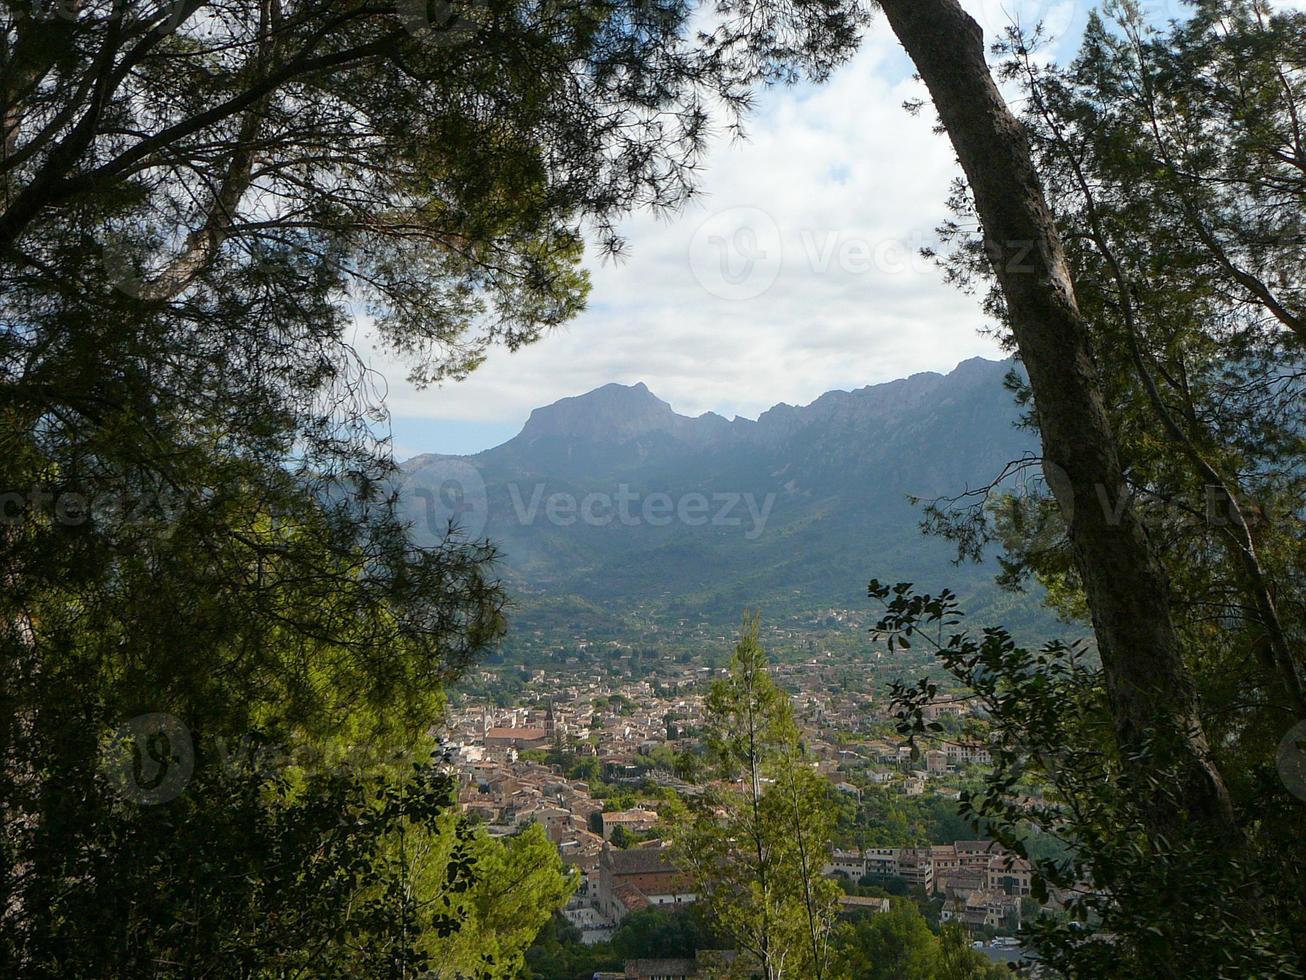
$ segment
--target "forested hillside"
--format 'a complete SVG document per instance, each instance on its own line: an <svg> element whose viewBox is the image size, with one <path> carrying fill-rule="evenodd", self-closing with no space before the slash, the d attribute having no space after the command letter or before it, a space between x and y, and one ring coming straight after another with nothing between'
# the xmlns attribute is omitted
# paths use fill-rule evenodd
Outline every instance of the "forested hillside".
<svg viewBox="0 0 1306 980"><path fill-rule="evenodd" d="M873 573L959 591L976 613L1045 634L1056 626L1035 597L1019 601L997 588L995 563L955 565L956 547L919 532L928 502L980 492L1016 464L1023 464L1022 478L1004 483L1006 493L1040 481L1035 435L1017 426L1021 412L1004 382L1015 364L974 359L946 375L926 374L852 391L831 391L808 406L777 405L755 420L680 416L644 386L613 385L535 410L519 435L503 445L472 457L416 457L403 465L405 510L421 539L435 540L451 517L464 529L487 535L502 552L502 568L520 598L512 620L516 630L544 629L560 644L580 633L618 634L632 611L673 626L680 618L732 629L742 608L754 606L773 614L863 607L865 579Z"/></svg>

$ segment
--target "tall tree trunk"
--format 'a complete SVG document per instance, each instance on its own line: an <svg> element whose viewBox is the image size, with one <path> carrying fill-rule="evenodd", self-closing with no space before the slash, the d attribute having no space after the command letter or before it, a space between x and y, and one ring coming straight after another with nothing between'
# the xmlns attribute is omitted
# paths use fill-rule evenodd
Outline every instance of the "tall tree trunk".
<svg viewBox="0 0 1306 980"><path fill-rule="evenodd" d="M1235 844L1241 839L1224 782L1212 758L1199 715L1197 698L1170 614L1167 580L1137 513L1127 505L1118 513L1104 502L1125 494L1123 475L1091 349L1062 246L1031 157L1027 136L999 93L987 65L982 30L955 0L880 0L889 23L924 79L966 174L984 230L989 257L1006 300L1017 345L1030 378L1050 483L1069 525L1071 540L1093 618L1122 762L1139 787L1150 786L1159 766L1173 766L1179 782L1140 799L1156 830L1165 831L1184 815L1216 839Z"/></svg>
<svg viewBox="0 0 1306 980"><path fill-rule="evenodd" d="M761 770L762 748L759 734L762 722L759 717L761 710L757 688L758 673L756 662L749 665L744 682L744 692L746 707L746 729L750 793L751 820L749 826L756 859L757 879L761 894L761 927L757 942L765 980L775 980L776 974L771 948L769 858L763 831L764 824L761 816L762 776Z"/></svg>
<svg viewBox="0 0 1306 980"><path fill-rule="evenodd" d="M821 873L821 869L814 869L810 863L805 830L805 823L795 767L800 763L788 749L783 762L783 775L788 793L793 821L793 831L798 850L810 946L812 954L812 970L814 980L824 980L825 958L823 950L826 945L820 935L827 930L818 927L813 882L815 875Z"/></svg>

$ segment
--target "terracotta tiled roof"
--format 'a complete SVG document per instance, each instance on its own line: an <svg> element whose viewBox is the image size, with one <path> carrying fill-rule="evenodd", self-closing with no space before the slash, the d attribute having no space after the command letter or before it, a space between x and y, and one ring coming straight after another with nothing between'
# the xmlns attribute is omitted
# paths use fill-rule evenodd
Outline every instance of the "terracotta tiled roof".
<svg viewBox="0 0 1306 980"><path fill-rule="evenodd" d="M613 890L618 898L628 911L636 911L650 906L651 904L648 898L638 887L630 883L620 883Z"/></svg>
<svg viewBox="0 0 1306 980"><path fill-rule="evenodd" d="M542 728L515 728L501 727L489 729L486 734L486 738L504 738L530 740L547 738L547 731Z"/></svg>

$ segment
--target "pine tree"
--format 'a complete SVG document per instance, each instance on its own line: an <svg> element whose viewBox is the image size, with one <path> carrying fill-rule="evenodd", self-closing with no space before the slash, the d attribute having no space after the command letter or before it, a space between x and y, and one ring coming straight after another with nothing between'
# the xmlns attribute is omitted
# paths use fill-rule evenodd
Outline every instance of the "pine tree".
<svg viewBox="0 0 1306 980"><path fill-rule="evenodd" d="M833 978L831 936L838 912L840 889L823 875L831 850L834 811L828 784L813 771L811 757L804 751L789 698L770 677L757 618L747 620L730 662L729 677L715 681L707 698L707 744L719 780L673 819L676 852L710 910L714 927L736 944L767 978Z"/></svg>

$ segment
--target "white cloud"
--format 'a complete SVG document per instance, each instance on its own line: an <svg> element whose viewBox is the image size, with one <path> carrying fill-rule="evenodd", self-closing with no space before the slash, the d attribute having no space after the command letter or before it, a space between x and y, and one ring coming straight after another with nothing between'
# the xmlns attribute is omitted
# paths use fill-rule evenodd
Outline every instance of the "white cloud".
<svg viewBox="0 0 1306 980"><path fill-rule="evenodd" d="M859 54L826 84L763 92L746 143L718 143L707 158L700 201L673 223L635 215L621 229L631 246L630 257L618 265L591 264L594 286L589 310L565 328L514 355L499 349L466 382L418 393L403 382L403 368L378 362L390 381L390 409L395 416L461 423L520 423L531 408L611 382L644 382L681 412L755 415L776 402L806 403L830 388L861 386L925 370L946 370L971 355L998 356L996 344L976 332L983 322L977 302L943 283L939 272L914 255L946 214L944 201L957 170L948 141L932 131L932 112L911 117L902 102L925 95L882 18L870 32ZM1069 51L1090 6L1078 0L966 0L990 37L1013 17L1028 25L1040 17L1066 37L1060 53ZM1178 0L1144 0L1160 7L1179 6Z"/></svg>
<svg viewBox="0 0 1306 980"><path fill-rule="evenodd" d="M932 133L929 117L911 118L900 105L918 95L883 24L878 24L855 60L823 87L767 91L744 143L720 142L709 155L702 183L703 198L673 222L635 215L621 228L632 250L620 264L591 263L594 286L589 309L566 328L513 355L499 349L465 382L416 393L404 381L401 366L379 363L390 383L389 405L394 415L474 421L524 420L531 408L608 383L642 381L679 411L753 415L779 401L808 402L830 388L868 384L920 370L945 368L974 353L993 353L993 346L975 335L981 319L972 302L941 283L939 273L908 254L946 214L942 204L955 168L947 140ZM710 249L691 248L700 225L724 212L713 224L728 236L748 233L747 218L770 216L783 241L784 254L774 285L760 295L735 300L713 295L701 283L724 285ZM739 268L750 253L736 249L733 237L726 251Z"/></svg>

